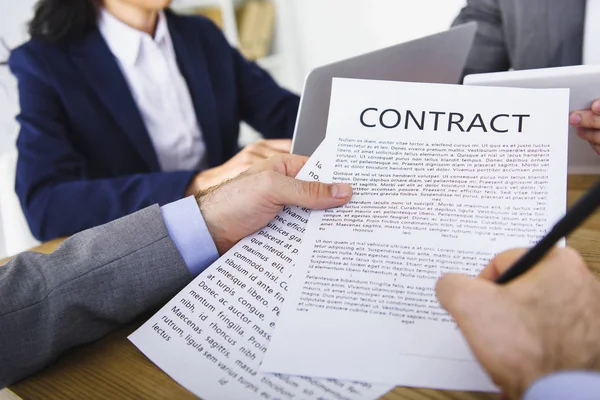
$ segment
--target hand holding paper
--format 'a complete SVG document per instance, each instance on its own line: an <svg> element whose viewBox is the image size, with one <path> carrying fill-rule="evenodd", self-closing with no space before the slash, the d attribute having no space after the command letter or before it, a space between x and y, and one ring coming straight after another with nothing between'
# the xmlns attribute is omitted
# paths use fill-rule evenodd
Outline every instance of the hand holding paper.
<svg viewBox="0 0 600 400"><path fill-rule="evenodd" d="M377 386L366 383L333 381L258 373L282 304L285 299L295 257L311 210L295 206L286 206L266 227L239 242L184 289L145 324L130 336L130 340L154 362L174 379L197 395L207 400L240 399L312 399L367 400L377 398L392 388L388 386ZM314 185L320 179L325 142L306 163L296 178L306 180L300 187L308 186L308 199L322 199L314 205L343 201L338 199L331 200L330 185ZM249 212L246 208L248 197L256 194L232 190L228 203L243 210L238 210L241 214ZM273 161L279 174L287 176L298 170L305 159L286 156L290 160L303 160L293 165ZM265 204L269 211L280 208L282 200L268 197L272 201ZM213 203L211 207L219 208L220 204ZM256 229L254 225L243 228Z"/></svg>
<svg viewBox="0 0 600 400"><path fill-rule="evenodd" d="M277 155L253 167L243 174L198 196L201 210L208 228L220 254L224 254L238 241L268 224L285 204L294 204L311 209L321 209L340 206L348 201L352 193L351 185L343 184L329 185L314 181L303 181L294 179L309 158L301 156L289 155Z"/></svg>

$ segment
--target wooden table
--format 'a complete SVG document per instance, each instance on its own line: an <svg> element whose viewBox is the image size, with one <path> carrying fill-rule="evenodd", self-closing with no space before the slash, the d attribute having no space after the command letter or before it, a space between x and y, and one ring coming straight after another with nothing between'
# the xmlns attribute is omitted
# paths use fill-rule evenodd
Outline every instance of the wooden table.
<svg viewBox="0 0 600 400"><path fill-rule="evenodd" d="M92 344L73 349L55 363L41 372L9 388L23 399L73 398L98 399L166 399L196 399L192 394L176 383L147 359L125 338L153 314L150 313L127 326ZM600 276L600 213L597 213L568 239L568 244L578 250L583 256L594 273ZM401 388L397 388L385 396L384 400L440 400L463 399L481 400L486 399L498 399L497 395ZM595 176L570 176L568 188L568 201L570 205L599 177ZM44 245L36 250L49 253L60 243L56 241Z"/></svg>

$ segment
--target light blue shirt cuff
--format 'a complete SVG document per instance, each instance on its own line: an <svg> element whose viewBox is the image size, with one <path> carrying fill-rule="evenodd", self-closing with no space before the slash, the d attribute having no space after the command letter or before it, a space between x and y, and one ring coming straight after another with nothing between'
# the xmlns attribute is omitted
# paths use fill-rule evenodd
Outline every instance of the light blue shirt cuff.
<svg viewBox="0 0 600 400"><path fill-rule="evenodd" d="M600 374L591 372L574 371L562 372L546 376L538 380L529 388L524 397L524 400L594 400L600 399Z"/></svg>
<svg viewBox="0 0 600 400"><path fill-rule="evenodd" d="M161 207L162 215L170 236L181 255L192 276L197 276L220 257L201 213L197 203L193 195L185 198Z"/></svg>

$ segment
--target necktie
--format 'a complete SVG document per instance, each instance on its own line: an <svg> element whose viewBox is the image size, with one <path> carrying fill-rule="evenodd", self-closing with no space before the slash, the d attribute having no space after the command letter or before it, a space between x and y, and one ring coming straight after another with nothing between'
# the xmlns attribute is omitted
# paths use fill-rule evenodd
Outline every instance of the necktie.
<svg viewBox="0 0 600 400"><path fill-rule="evenodd" d="M600 64L600 0L587 0L584 35L583 56L583 64Z"/></svg>

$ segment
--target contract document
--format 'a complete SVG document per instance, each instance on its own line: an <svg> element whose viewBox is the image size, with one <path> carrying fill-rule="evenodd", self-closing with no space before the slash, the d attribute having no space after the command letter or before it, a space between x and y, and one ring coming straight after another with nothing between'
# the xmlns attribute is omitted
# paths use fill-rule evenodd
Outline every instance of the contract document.
<svg viewBox="0 0 600 400"><path fill-rule="evenodd" d="M352 183L355 195L347 206L311 214L284 306L261 368L265 372L455 390L493 391L495 387L479 366L452 318L440 307L433 290L440 275L453 272L476 276L496 253L513 247L532 246L565 212L566 195L569 92L563 89L543 90L477 87L334 79L327 135L330 146L324 148L321 180Z"/></svg>
<svg viewBox="0 0 600 400"><path fill-rule="evenodd" d="M130 336L129 340L160 368L188 390L205 400L297 399L340 400L376 399L392 389L390 385L382 386L365 383L293 377L260 373L258 369L268 345L282 304L287 294L288 283L293 271L293 261L298 251L310 210L288 205L267 227L241 241L194 280L142 326ZM322 166L320 157L323 153L323 144L309 160L296 178L306 180L319 180Z"/></svg>

